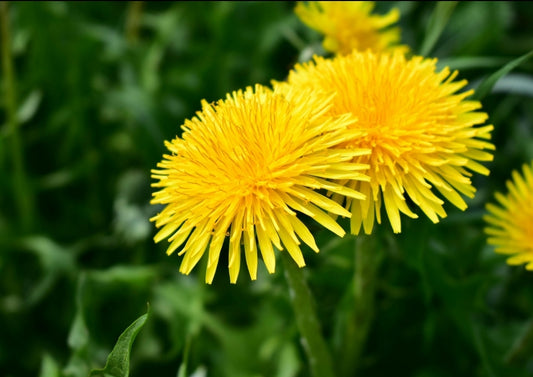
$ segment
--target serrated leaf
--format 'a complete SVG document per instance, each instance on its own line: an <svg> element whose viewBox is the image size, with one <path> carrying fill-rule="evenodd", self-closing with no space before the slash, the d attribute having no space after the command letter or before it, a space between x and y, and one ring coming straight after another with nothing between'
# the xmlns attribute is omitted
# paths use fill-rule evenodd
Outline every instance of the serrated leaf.
<svg viewBox="0 0 533 377"><path fill-rule="evenodd" d="M108 357L105 367L102 369L91 370L90 376L120 377L129 377L130 356L132 345L137 335L147 321L149 314L149 309L148 312L137 319L120 335L117 342Z"/></svg>
<svg viewBox="0 0 533 377"><path fill-rule="evenodd" d="M533 56L533 51L528 52L530 53L525 54L518 58L513 60L491 75L482 82L478 87L473 95L473 99L480 101L488 94L489 94L494 86L498 80L506 75L515 68Z"/></svg>
<svg viewBox="0 0 533 377"><path fill-rule="evenodd" d="M419 54L423 56L427 56L432 50L445 27L454 9L458 2L456 1L442 1L438 2L433 12L429 21L426 36L421 46Z"/></svg>

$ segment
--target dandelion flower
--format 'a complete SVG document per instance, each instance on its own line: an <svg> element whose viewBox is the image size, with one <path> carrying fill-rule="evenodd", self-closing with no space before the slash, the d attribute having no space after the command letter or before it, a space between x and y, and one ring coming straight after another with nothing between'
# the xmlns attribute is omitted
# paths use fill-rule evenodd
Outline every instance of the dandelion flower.
<svg viewBox="0 0 533 377"><path fill-rule="evenodd" d="M404 46L398 46L400 39L400 28L390 26L398 21L400 15L398 9L394 8L385 15L370 14L376 4L371 1L310 1L308 2L299 2L295 8L295 12L306 25L324 34L323 46L325 50L339 54L347 54L354 50L364 51L370 49L376 52L380 52L398 48L405 52L408 48Z"/></svg>
<svg viewBox="0 0 533 377"><path fill-rule="evenodd" d="M369 51L362 53L358 52L330 59L315 57L315 61L296 66L290 73L287 82L274 84L279 91L289 87L293 90L313 89L316 96L329 96L334 93L333 105L330 110L330 116L336 116L349 112L355 117L349 128L361 131L364 135L342 144L340 148L371 148L371 154L355 157L356 162L369 164L370 182L355 181L345 182L347 186L365 194L368 199L364 201L353 201L348 197L344 205L352 211L351 224L351 233L358 234L362 225L367 235L372 232L375 217L380 224L382 202L394 232L398 234L401 230L400 212L412 218L418 217L410 208L408 199L417 206L435 223L447 215L443 208L444 202L434 189L443 197L462 210L466 209L467 205L460 194L472 198L475 192L470 178L473 172L486 175L490 172L478 162L492 160L492 154L486 151L495 148L489 141L493 125L478 126L487 121L487 113L477 111L481 106L479 102L465 99L474 91L456 93L467 84L465 80L453 81L457 75L456 71L451 73L448 67L436 73L436 59L427 59L418 56L408 59L401 53L387 54L376 54ZM334 195L334 200L345 200Z"/></svg>
<svg viewBox="0 0 533 377"><path fill-rule="evenodd" d="M495 246L495 252L510 255L512 256L506 260L509 265L515 265L526 264L526 269L533 270L533 161L530 165L524 164L522 176L518 171L512 171L512 181L507 181L507 186L508 192L507 196L496 192L495 197L499 205L489 204L486 207L489 213L483 217L488 225L485 230L488 237L488 243Z"/></svg>
<svg viewBox="0 0 533 377"><path fill-rule="evenodd" d="M331 104L331 98L316 98L305 93L291 95L291 101L267 88L257 85L254 89L250 87L243 91L234 92L225 99L212 104L202 101L202 111L184 123L182 136L164 144L173 154L165 155L151 176L158 181L152 185L161 189L154 193L153 204L162 204L166 207L152 219L160 229L154 240L158 242L168 237L170 244L167 251L169 255L184 244L178 255L184 255L180 268L181 273L189 274L208 248L206 283L212 283L225 239L229 238L228 253L230 282L235 283L240 269L242 242L246 262L251 279L256 280L259 251L269 273L273 273L275 268L274 247L279 250L286 249L300 267L305 265L300 246L300 239L317 253L319 251L312 234L297 214L304 214L338 235L343 236L345 232L329 214L350 217L350 212L336 202L316 190L331 191L358 201L365 196L348 187L334 183L329 179L368 179L361 171L369 166L352 161L355 157L369 153L368 149L343 149L338 146L355 137L359 131L346 129L351 121L348 115L334 118L324 116Z"/></svg>

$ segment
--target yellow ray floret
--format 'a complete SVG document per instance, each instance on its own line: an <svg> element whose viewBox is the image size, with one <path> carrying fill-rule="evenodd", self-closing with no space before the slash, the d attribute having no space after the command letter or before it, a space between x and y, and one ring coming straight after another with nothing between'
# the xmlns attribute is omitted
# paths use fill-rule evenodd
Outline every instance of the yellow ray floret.
<svg viewBox="0 0 533 377"><path fill-rule="evenodd" d="M499 204L487 204L488 214L483 217L488 226L485 228L485 232L488 236L488 243L495 246L495 252L510 255L506 262L510 265L526 264L527 270L533 270L533 161L530 165L524 164L521 175L518 171L512 171L512 180L507 181L507 194L496 193L495 198Z"/></svg>
<svg viewBox="0 0 533 377"><path fill-rule="evenodd" d="M202 111L184 123L182 137L165 143L171 154L164 155L157 169L152 170L152 177L158 181L151 185L158 188L151 203L165 205L164 209L152 219L160 229L155 238L156 243L167 238L169 242L168 255L180 248L179 255L184 255L180 270L187 275L208 250L206 283L212 282L226 239L227 243L230 282L236 282L243 253L251 278L256 279L259 252L269 273L275 270L275 250L286 250L300 267L305 265L300 246L302 241L315 251L319 250L311 233L298 215L304 214L342 237L345 232L328 213L350 217L349 212L337 202L315 190L324 189L350 198L355 201L365 197L356 190L336 183L329 179L369 180L362 172L369 166L355 161L355 157L370 153L369 149L341 149L340 145L357 136L357 132L346 130L352 120L349 115L333 118L324 116L330 109L332 98L317 98L304 91L283 95L258 85L254 88L235 92L214 104L202 101Z"/></svg>
<svg viewBox="0 0 533 377"><path fill-rule="evenodd" d="M376 52L390 51L394 49L398 49L404 52L408 50L407 46L399 46L400 36L400 28L390 26L398 21L400 15L398 9L392 9L385 15L371 14L376 4L371 1L311 1L307 2L300 2L296 5L295 12L302 21L311 28L316 30L324 35L323 48L328 51L339 54L346 54L356 50L363 51L370 49Z"/></svg>
<svg viewBox="0 0 533 377"><path fill-rule="evenodd" d="M343 149L356 148L371 148L371 154L354 157L355 162L369 164L369 169L365 172L370 178L370 182L340 180L336 182L367 195L367 199L363 201L332 195L335 199L352 211L351 232L358 235L362 226L367 234L371 233L375 219L381 224L381 207L385 206L385 211L395 233L401 232L401 214L414 218L418 216L412 210L413 204L435 223L447 215L443 206L445 199L464 211L467 205L462 196L473 197L475 192L471 179L472 172L488 175L488 169L479 163L492 160L493 145L489 141L493 125L482 125L488 118L484 112L476 111L482 106L478 101L465 100L473 91L458 93L466 84L465 80L453 81L457 74L446 69L436 72L436 59L427 59L418 56L408 59L400 52L376 54L368 51L363 53L357 52L331 59L315 57L314 61L297 66L290 72L287 82L274 83L276 90L295 91L309 89L318 97L335 95L328 115L336 117L349 112L355 118L348 130L360 132L360 136L338 146Z"/></svg>

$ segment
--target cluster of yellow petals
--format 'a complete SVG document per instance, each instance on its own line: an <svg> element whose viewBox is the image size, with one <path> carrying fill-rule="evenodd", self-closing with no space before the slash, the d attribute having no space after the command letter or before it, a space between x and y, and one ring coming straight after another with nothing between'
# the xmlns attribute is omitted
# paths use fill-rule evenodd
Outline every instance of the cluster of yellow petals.
<svg viewBox="0 0 533 377"><path fill-rule="evenodd" d="M488 225L484 230L488 236L488 243L495 246L495 252L510 255L512 256L506 260L509 265L515 265L526 264L527 270L533 270L533 161L530 165L524 164L521 175L518 171L512 171L512 179L506 182L508 192L506 196L501 193L494 194L498 204L487 204L488 214L483 217Z"/></svg>
<svg viewBox="0 0 533 377"><path fill-rule="evenodd" d="M311 1L307 2L299 2L295 8L295 12L306 25L324 34L323 46L325 50L339 54L347 54L354 50L364 51L370 49L376 52L390 51L394 49L399 49L404 52L408 50L407 46L399 46L400 36L400 28L391 26L399 20L400 15L398 9L392 9L385 15L371 14L376 4L371 1Z"/></svg>
<svg viewBox="0 0 533 377"><path fill-rule="evenodd" d="M296 213L304 214L338 235L343 236L345 231L332 219L331 214L349 217L350 213L335 201L322 194L317 190L329 191L356 200L364 199L364 195L349 187L331 180L369 180L361 171L369 166L354 161L357 157L369 153L369 149L341 148L359 135L359 131L347 129L351 121L349 116L327 117L332 103L332 96L316 97L305 91L283 95L258 85L254 88L235 92L214 104L202 101L202 110L184 123L182 136L165 143L171 154L165 155L151 176L158 181L151 185L160 189L154 195L152 203L165 205L164 209L152 219L160 229L155 238L156 242L169 238L168 255L180 248L179 255L184 255L180 268L181 273L188 274L208 250L206 283L212 282L224 243L228 238L228 262L230 281L234 283L239 275L242 242L246 262L251 278L256 279L259 252L270 274L275 270L275 249L286 249L300 267L305 265L300 246L300 240L315 251L319 251L312 234Z"/></svg>
<svg viewBox="0 0 533 377"><path fill-rule="evenodd" d="M399 52L391 54L355 51L350 54L329 59L315 57L314 62L299 64L290 72L287 82L274 84L278 90L312 90L315 96L327 98L334 94L333 104L328 113L333 117L348 113L352 115L351 129L360 131L363 135L339 146L343 148L370 148L372 153L354 158L356 162L370 165L366 174L371 177L369 182L340 180L339 183L361 192L367 196L367 200L354 200L333 194L334 199L344 203L352 211L351 224L351 233L358 234L362 225L367 234L371 233L375 217L381 223L381 208L383 204L395 234L401 231L400 212L412 218L418 217L410 208L409 201L416 205L434 222L446 216L443 197L464 211L467 206L461 195L473 198L475 191L470 178L473 172L487 175L489 170L478 162L493 160L489 151L495 148L489 141L493 125L480 126L487 120L487 113L477 111L482 105L478 102L465 99L474 91L457 92L467 84L465 80L453 81L457 74L446 69L436 72L436 59L428 59L417 56L409 59Z"/></svg>
<svg viewBox="0 0 533 377"><path fill-rule="evenodd" d="M445 216L445 199L463 211L468 206L462 196L473 198L475 191L471 179L473 172L485 175L490 172L481 163L492 160L491 125L483 125L488 117L478 101L468 100L473 91L463 91L466 80L454 81L458 74L446 68L437 72L436 60L417 56L406 58L406 46L398 46L400 29L390 26L398 21L399 13L395 8L384 16L372 15L374 2L299 2L294 10L306 24L325 34L324 48L337 54L333 60L315 56L314 61L296 65L285 82L273 82L273 90L260 85L234 92L216 103L202 102L202 110L182 125L183 135L165 144L169 152L151 173L157 189L151 203L165 206L152 220L160 229L154 238L156 242L169 239L168 255L178 250L183 259L179 270L188 275L207 252L206 283L213 281L222 250L226 250L230 280L234 284L238 277L243 253L251 279L256 280L259 253L269 273L275 272L276 250L286 250L300 267L305 265L300 246L302 241L315 251L320 251L312 234L301 218L303 214L341 237L345 232L334 219L338 216L351 217L351 234L371 233L376 220L380 224L383 207L395 234L401 232L401 214L415 219L417 207L434 223ZM533 176L532 169L524 169L525 181L513 172L515 183L508 183L510 197L495 196L504 208L489 205L489 242L498 245L497 251L517 255L508 260L512 264L528 262L528 268L533 269Z"/></svg>

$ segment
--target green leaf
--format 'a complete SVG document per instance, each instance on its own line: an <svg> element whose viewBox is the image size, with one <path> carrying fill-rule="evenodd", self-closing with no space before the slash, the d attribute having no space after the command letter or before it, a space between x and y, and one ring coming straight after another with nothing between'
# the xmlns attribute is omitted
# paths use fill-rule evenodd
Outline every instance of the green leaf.
<svg viewBox="0 0 533 377"><path fill-rule="evenodd" d="M78 280L76 294L76 312L75 317L68 336L68 345L75 351L83 351L87 346L89 342L89 332L85 323L85 320L83 312L84 309L83 304L83 299L86 281L86 274L81 274Z"/></svg>
<svg viewBox="0 0 533 377"><path fill-rule="evenodd" d="M423 56L427 56L432 50L445 27L454 9L458 2L456 1L442 1L437 3L434 12L433 12L429 21L425 39L424 40L420 49L419 54Z"/></svg>
<svg viewBox="0 0 533 377"><path fill-rule="evenodd" d="M43 268L47 272L51 272L55 273L75 270L75 259L74 252L71 248L65 247L59 244L52 239L48 237L37 235L33 235L19 239L20 245L32 252L38 257Z"/></svg>
<svg viewBox="0 0 533 377"><path fill-rule="evenodd" d="M530 53L525 54L518 58L513 60L491 75L482 82L478 87L473 96L473 99L480 101L490 92L498 80L506 75L515 68L533 56L533 51L528 52Z"/></svg>
<svg viewBox="0 0 533 377"><path fill-rule="evenodd" d="M505 93L523 95L533 97L533 76L529 75L521 74L515 74L511 73L506 76L500 79L494 86L492 91L496 93Z"/></svg>
<svg viewBox="0 0 533 377"><path fill-rule="evenodd" d="M446 67L447 67L451 70L458 70L463 71L469 69L490 68L499 67L506 63L509 60L504 58L499 57L477 56L459 56L457 57L448 57L440 59L437 63L437 70L439 71Z"/></svg>
<svg viewBox="0 0 533 377"><path fill-rule="evenodd" d="M276 376L279 377L290 377L297 376L299 371L301 367L297 349L293 344L287 343L283 347L280 351L279 361L279 365Z"/></svg>
<svg viewBox="0 0 533 377"><path fill-rule="evenodd" d="M72 351L71 356L63 371L64 375L70 377L81 377L87 376L89 369L87 357L87 350L89 347L89 331L85 323L84 310L84 296L86 281L86 274L82 273L78 279L76 293L76 314L70 329L67 342Z"/></svg>
<svg viewBox="0 0 533 377"><path fill-rule="evenodd" d="M81 310L78 310L68 336L68 344L72 349L77 351L84 349L87 345L89 341L89 333Z"/></svg>
<svg viewBox="0 0 533 377"><path fill-rule="evenodd" d="M38 258L43 271L39 281L35 284L35 288L24 298L24 304L29 307L34 305L42 300L53 288L57 279L60 274L69 274L76 270L76 263L73 249L68 247L63 246L48 237L37 235L33 235L18 239L16 244L24 250L33 254Z"/></svg>
<svg viewBox="0 0 533 377"><path fill-rule="evenodd" d="M56 361L49 354L45 353L42 360L41 365L40 374L39 372L39 377L61 377L60 368L60 367Z"/></svg>
<svg viewBox="0 0 533 377"><path fill-rule="evenodd" d="M90 376L97 376L102 375L108 377L129 377L130 354L132 345L137 335L147 321L149 314L149 309L148 312L137 319L120 335L117 342L108 357L105 367L102 369L91 370Z"/></svg>
<svg viewBox="0 0 533 377"><path fill-rule="evenodd" d="M128 266L118 265L104 270L91 271L89 274L91 280L102 284L111 286L118 284L123 284L135 286L144 286L152 281L157 276L157 268L154 266Z"/></svg>
<svg viewBox="0 0 533 377"><path fill-rule="evenodd" d="M23 102L20 106L17 112L17 117L20 124L24 123L30 120L35 114L41 102L42 96L42 92L39 90L33 90Z"/></svg>

